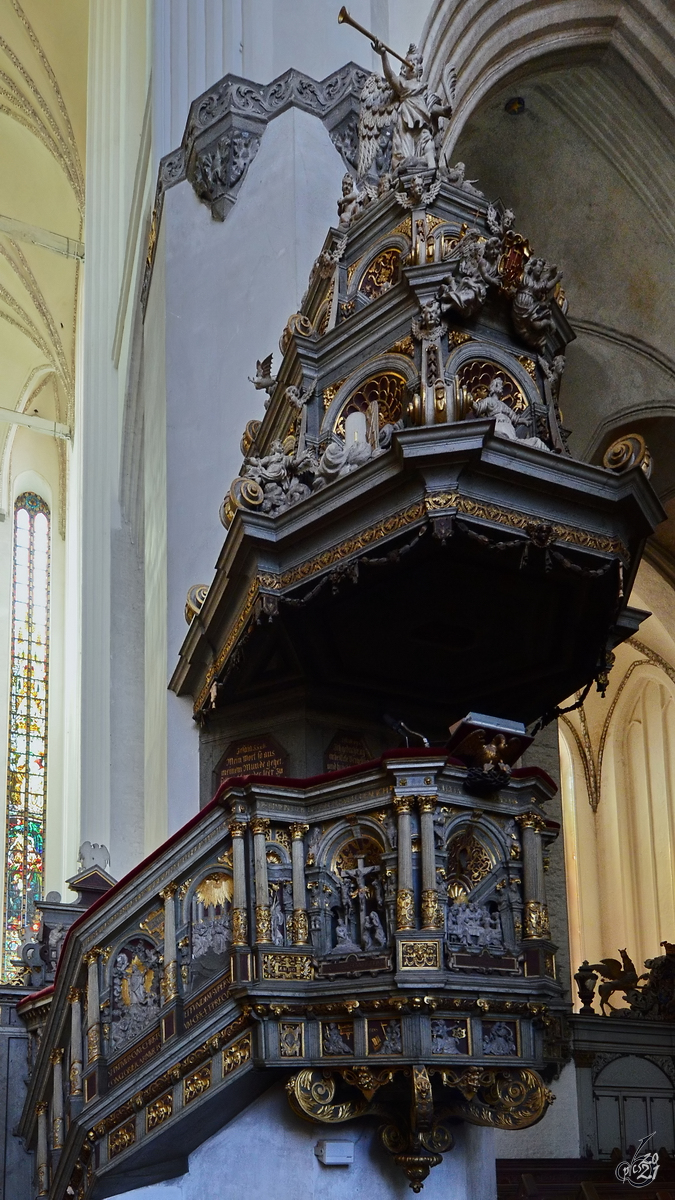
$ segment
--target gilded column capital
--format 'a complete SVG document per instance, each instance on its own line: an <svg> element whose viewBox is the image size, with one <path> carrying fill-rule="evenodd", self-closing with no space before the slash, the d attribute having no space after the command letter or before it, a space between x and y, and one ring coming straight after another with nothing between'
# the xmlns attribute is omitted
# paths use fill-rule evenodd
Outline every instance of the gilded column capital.
<svg viewBox="0 0 675 1200"><path fill-rule="evenodd" d="M88 967L96 963L101 954L101 947L95 947L83 954L83 963Z"/></svg>
<svg viewBox="0 0 675 1200"><path fill-rule="evenodd" d="M411 813L413 808L414 796L395 796L393 801L396 812L400 815L402 813Z"/></svg>
<svg viewBox="0 0 675 1200"><path fill-rule="evenodd" d="M246 829L246 823L236 819L232 819L228 824L229 831L232 837L243 837Z"/></svg>
<svg viewBox="0 0 675 1200"><path fill-rule="evenodd" d="M60 1047L56 1047L51 1051L49 1060L51 1065L55 1065L59 1064L63 1062L64 1052L64 1048Z"/></svg>
<svg viewBox="0 0 675 1200"><path fill-rule="evenodd" d="M38 1117L46 1115L48 1111L48 1101L42 1101L35 1105L35 1115Z"/></svg>
<svg viewBox="0 0 675 1200"><path fill-rule="evenodd" d="M294 822L289 826L292 840L302 840L304 836L309 830L309 826L310 825L298 822Z"/></svg>
<svg viewBox="0 0 675 1200"><path fill-rule="evenodd" d="M173 897L178 889L178 883L172 882L159 891L159 897L165 902Z"/></svg>
<svg viewBox="0 0 675 1200"><path fill-rule="evenodd" d="M270 828L270 819L259 817L252 818L250 823L252 831L254 835L261 835L268 836Z"/></svg>
<svg viewBox="0 0 675 1200"><path fill-rule="evenodd" d="M517 815L516 820L522 829L530 828L540 834L546 827L546 822L540 815L532 812Z"/></svg>
<svg viewBox="0 0 675 1200"><path fill-rule="evenodd" d="M70 987L68 993L68 999L69 1003L74 1004L80 1002L83 994L82 989L75 987Z"/></svg>
<svg viewBox="0 0 675 1200"><path fill-rule="evenodd" d="M438 801L438 795L425 795L423 796L418 796L417 800L420 813L427 812L434 812Z"/></svg>

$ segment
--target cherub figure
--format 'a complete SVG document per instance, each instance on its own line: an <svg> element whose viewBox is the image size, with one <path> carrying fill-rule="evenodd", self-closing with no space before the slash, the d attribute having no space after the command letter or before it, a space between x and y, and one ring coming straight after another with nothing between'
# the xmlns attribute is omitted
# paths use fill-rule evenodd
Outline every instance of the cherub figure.
<svg viewBox="0 0 675 1200"><path fill-rule="evenodd" d="M361 199L354 178L347 172L342 179L342 194L337 203L339 220L338 230L347 230L358 214L361 208Z"/></svg>

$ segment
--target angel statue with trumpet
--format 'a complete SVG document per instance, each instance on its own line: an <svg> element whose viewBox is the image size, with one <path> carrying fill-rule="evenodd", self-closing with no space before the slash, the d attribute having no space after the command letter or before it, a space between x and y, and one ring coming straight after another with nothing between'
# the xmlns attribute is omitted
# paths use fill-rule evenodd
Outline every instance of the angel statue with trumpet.
<svg viewBox="0 0 675 1200"><path fill-rule="evenodd" d="M444 121L452 116L456 79L455 69L447 65L443 73L443 85L446 95L445 101L431 90L423 78L423 58L416 45L412 43L404 59L355 21L343 6L338 17L340 23L348 23L369 38L375 52L381 56L384 78L375 72L369 77L362 92L359 126L359 143L358 174L362 179L367 176L380 149L382 133L388 128L392 128L392 173L405 169L434 171L437 166ZM402 65L399 74L395 74L389 59L389 53L400 60Z"/></svg>

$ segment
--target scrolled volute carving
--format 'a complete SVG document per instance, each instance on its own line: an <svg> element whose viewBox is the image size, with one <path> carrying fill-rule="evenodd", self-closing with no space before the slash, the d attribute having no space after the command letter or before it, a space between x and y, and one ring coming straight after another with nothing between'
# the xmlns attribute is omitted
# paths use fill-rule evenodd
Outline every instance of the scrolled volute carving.
<svg viewBox="0 0 675 1200"><path fill-rule="evenodd" d="M455 1097L448 1102L451 1113L474 1124L512 1130L527 1128L542 1119L555 1096L544 1084L537 1073L527 1068L502 1069L498 1070L470 1067L463 1069L446 1069L438 1072L445 1087L454 1091Z"/></svg>
<svg viewBox="0 0 675 1200"><path fill-rule="evenodd" d="M636 466L640 467L648 479L651 475L652 469L652 457L643 437L637 433L628 433L615 441L609 446L604 455L602 465L607 469L617 473L622 473Z"/></svg>
<svg viewBox="0 0 675 1200"><path fill-rule="evenodd" d="M344 1122L366 1114L369 1102L364 1096L359 1100L347 1100L339 1103L334 1102L336 1087L335 1078L332 1072L309 1068L302 1070L287 1082L286 1089L291 1107L299 1116L330 1124Z"/></svg>

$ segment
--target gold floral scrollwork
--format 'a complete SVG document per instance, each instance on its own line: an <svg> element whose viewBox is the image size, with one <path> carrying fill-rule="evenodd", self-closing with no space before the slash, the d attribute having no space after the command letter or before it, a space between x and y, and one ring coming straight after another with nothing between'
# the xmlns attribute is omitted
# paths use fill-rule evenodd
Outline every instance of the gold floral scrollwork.
<svg viewBox="0 0 675 1200"><path fill-rule="evenodd" d="M414 892L410 889L399 889L397 893L396 902L396 921L398 930L405 930L414 928L415 922Z"/></svg>
<svg viewBox="0 0 675 1200"><path fill-rule="evenodd" d="M247 913L245 909L234 909L232 915L232 936L234 945L246 945L248 938L248 924Z"/></svg>
<svg viewBox="0 0 675 1200"><path fill-rule="evenodd" d="M391 288L398 278L400 268L401 252L399 248L390 248L382 251L374 258L364 273L359 284L358 292L368 300L373 300Z"/></svg>
<svg viewBox="0 0 675 1200"><path fill-rule="evenodd" d="M150 1132L172 1116L173 1110L173 1094L170 1090L148 1105L146 1112L146 1133Z"/></svg>
<svg viewBox="0 0 675 1200"><path fill-rule="evenodd" d="M394 797L394 806L397 814L406 813L411 813L413 808L414 800L414 796L404 795L400 796L398 795Z"/></svg>
<svg viewBox="0 0 675 1200"><path fill-rule="evenodd" d="M87 1033L87 1046L88 1062L91 1063L100 1057L101 1053L100 1034L100 1030L98 1025L93 1025L88 1028Z"/></svg>
<svg viewBox="0 0 675 1200"><path fill-rule="evenodd" d="M335 1089L335 1078L332 1072L310 1069L302 1069L287 1082L286 1088L290 1105L297 1115L325 1123L341 1123L363 1115L368 1107L368 1100L364 1097L359 1100L348 1100L341 1103L334 1103Z"/></svg>
<svg viewBox="0 0 675 1200"><path fill-rule="evenodd" d="M314 976L314 966L312 956L306 955L268 953L263 955L262 962L262 980L312 980Z"/></svg>
<svg viewBox="0 0 675 1200"><path fill-rule="evenodd" d="M550 937L550 927L548 909L546 905L538 901L527 901L525 905L524 917L525 925L524 933L526 938L546 938Z"/></svg>
<svg viewBox="0 0 675 1200"><path fill-rule="evenodd" d="M504 1129L516 1130L528 1127L539 1121L555 1098L553 1094L543 1083L537 1073L528 1068L500 1069L482 1069L478 1067L470 1067L462 1070L444 1069L439 1072L444 1086L455 1091L455 1097L449 1104L451 1113L474 1124Z"/></svg>
<svg viewBox="0 0 675 1200"><path fill-rule="evenodd" d="M177 965L177 961L173 960L165 964L161 985L162 994L164 1003L167 1003L176 998L178 994Z"/></svg>
<svg viewBox="0 0 675 1200"><path fill-rule="evenodd" d="M229 1075L250 1060L251 1056L251 1033L247 1033L231 1046L223 1050L222 1055L222 1073L223 1077Z"/></svg>
<svg viewBox="0 0 675 1200"><path fill-rule="evenodd" d="M295 909L293 913L293 941L295 945L304 945L308 944L309 938L309 925L307 913L304 909Z"/></svg>
<svg viewBox="0 0 675 1200"><path fill-rule="evenodd" d="M436 889L426 889L422 891L421 906L422 927L426 929L442 928L443 921L437 894Z"/></svg>
<svg viewBox="0 0 675 1200"><path fill-rule="evenodd" d="M440 942L435 941L400 941L400 969L439 969L441 965Z"/></svg>
<svg viewBox="0 0 675 1200"><path fill-rule="evenodd" d="M337 1069L347 1083L359 1089L369 1103L378 1089L392 1081L396 1072L400 1068L386 1068L379 1070L373 1070L369 1067L358 1065L354 1067Z"/></svg>
<svg viewBox="0 0 675 1200"><path fill-rule="evenodd" d="M268 906L260 905L256 905L255 912L256 942L261 943L268 943L272 941L270 908Z"/></svg>
<svg viewBox="0 0 675 1200"><path fill-rule="evenodd" d="M211 1063L209 1062L183 1080L183 1101L185 1105L193 1101L209 1089L211 1085Z"/></svg>
<svg viewBox="0 0 675 1200"><path fill-rule="evenodd" d="M135 1118L132 1118L123 1125L109 1134L108 1141L108 1157L111 1159L121 1153L136 1142L136 1131Z"/></svg>

